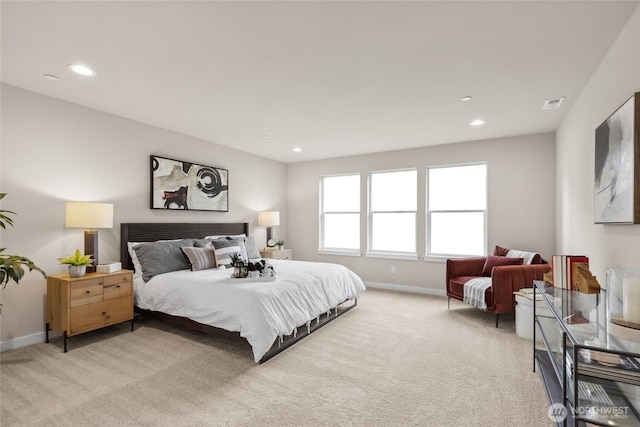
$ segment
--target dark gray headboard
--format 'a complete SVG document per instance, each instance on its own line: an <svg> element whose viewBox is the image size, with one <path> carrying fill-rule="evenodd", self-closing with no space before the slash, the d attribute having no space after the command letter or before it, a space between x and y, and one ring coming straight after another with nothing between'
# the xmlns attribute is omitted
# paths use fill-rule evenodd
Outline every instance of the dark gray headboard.
<svg viewBox="0 0 640 427"><path fill-rule="evenodd" d="M190 238L202 238L209 235L238 235L243 233L248 236L249 228L249 223L121 223L121 260L123 268L133 270L133 265L129 256L127 242L146 242L169 239Z"/></svg>

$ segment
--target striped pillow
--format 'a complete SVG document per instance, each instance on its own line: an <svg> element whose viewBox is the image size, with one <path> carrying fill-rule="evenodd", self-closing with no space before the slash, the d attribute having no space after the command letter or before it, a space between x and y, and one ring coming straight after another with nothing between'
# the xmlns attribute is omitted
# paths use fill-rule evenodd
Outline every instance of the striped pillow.
<svg viewBox="0 0 640 427"><path fill-rule="evenodd" d="M215 255L216 263L218 267L223 266L228 267L232 267L232 263L231 256L236 253L240 255L242 254L241 248L236 241L223 239L213 240L214 251Z"/></svg>
<svg viewBox="0 0 640 427"><path fill-rule="evenodd" d="M213 248L186 247L182 247L181 249L190 262L192 271L196 271L205 269L214 268L217 266L216 261L214 250Z"/></svg>

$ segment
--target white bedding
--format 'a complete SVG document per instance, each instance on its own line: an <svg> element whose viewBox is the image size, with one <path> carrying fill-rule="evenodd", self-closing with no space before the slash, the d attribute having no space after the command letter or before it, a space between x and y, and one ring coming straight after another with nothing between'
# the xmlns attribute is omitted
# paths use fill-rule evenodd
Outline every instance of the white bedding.
<svg viewBox="0 0 640 427"><path fill-rule="evenodd" d="M356 298L366 289L361 279L349 269L337 264L282 260L269 260L276 272L277 280L269 282L230 282L231 270L210 269L197 271L184 270L160 274L145 283L140 277L134 280L135 303L140 308L188 318L197 322L233 331L238 331L252 346L255 361L259 362L262 357L270 348L277 337L292 334L293 330L348 299Z"/></svg>

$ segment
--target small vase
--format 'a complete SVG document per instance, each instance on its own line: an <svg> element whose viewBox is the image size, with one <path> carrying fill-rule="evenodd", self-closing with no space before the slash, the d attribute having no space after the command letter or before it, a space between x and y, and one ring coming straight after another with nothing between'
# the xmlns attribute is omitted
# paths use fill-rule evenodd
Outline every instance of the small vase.
<svg viewBox="0 0 640 427"><path fill-rule="evenodd" d="M83 266L69 265L68 269L70 277L76 278L85 276L86 271L86 266L82 265Z"/></svg>

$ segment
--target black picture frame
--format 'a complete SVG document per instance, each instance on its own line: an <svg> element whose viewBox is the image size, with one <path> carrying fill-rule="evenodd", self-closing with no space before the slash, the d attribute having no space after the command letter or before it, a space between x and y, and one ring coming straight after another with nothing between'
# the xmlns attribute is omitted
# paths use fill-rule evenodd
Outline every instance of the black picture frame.
<svg viewBox="0 0 640 427"><path fill-rule="evenodd" d="M203 165L185 161L172 159L155 155L150 155L151 177L150 209L187 210L228 212L229 174L227 169Z"/></svg>
<svg viewBox="0 0 640 427"><path fill-rule="evenodd" d="M595 135L594 209L594 223L599 224L640 224L640 91L630 98L600 125L596 128Z"/></svg>

